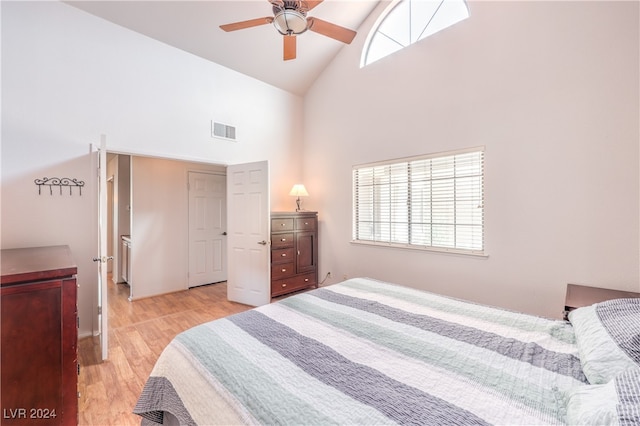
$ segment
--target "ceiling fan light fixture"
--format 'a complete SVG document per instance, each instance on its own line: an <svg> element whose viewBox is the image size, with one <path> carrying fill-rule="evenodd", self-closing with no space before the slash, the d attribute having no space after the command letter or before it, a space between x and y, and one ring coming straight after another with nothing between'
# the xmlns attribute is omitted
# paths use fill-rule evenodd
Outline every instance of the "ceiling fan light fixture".
<svg viewBox="0 0 640 426"><path fill-rule="evenodd" d="M283 9L274 15L273 24L280 34L285 35L297 35L305 32L308 28L308 23L305 14L295 9Z"/></svg>
<svg viewBox="0 0 640 426"><path fill-rule="evenodd" d="M266 0L271 4L273 16L252 19L220 25L221 30L228 32L245 29L272 23L276 29L283 36L283 60L288 61L296 58L296 52L297 36L308 30L347 44L351 43L357 32L323 20L312 17L307 18L307 13L325 0Z"/></svg>

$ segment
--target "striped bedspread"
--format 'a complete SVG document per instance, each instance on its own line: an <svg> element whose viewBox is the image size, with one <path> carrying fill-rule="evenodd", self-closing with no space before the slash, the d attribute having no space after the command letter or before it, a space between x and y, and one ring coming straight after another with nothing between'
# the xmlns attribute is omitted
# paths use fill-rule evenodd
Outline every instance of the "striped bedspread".
<svg viewBox="0 0 640 426"><path fill-rule="evenodd" d="M354 424L362 425L409 424L429 425L514 424L564 424L567 390L586 384L579 361L572 327L567 323L501 310L373 280L359 278L287 298L278 302L195 327L177 336L161 355L144 388L134 412L144 417L143 423L162 422L164 411L169 412L183 424L273 424L296 425Z"/></svg>

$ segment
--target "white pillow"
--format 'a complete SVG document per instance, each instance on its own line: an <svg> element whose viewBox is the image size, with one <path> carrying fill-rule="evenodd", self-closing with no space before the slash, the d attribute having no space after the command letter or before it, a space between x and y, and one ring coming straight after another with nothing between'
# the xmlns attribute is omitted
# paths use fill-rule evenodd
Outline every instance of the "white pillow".
<svg viewBox="0 0 640 426"><path fill-rule="evenodd" d="M620 373L632 368L640 366L638 360L640 356L640 299L617 299L610 301L598 303L591 306L579 308L569 313L569 320L573 326L582 367L585 375L591 384L606 384Z"/></svg>

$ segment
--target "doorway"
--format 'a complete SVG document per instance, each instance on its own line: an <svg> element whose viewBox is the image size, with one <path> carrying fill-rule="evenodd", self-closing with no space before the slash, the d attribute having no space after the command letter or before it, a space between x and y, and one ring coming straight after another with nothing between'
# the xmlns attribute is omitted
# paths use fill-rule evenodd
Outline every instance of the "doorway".
<svg viewBox="0 0 640 426"><path fill-rule="evenodd" d="M188 289L189 262L188 213L188 177L190 172L200 172L226 176L230 167L211 164L122 153L113 153L130 159L129 197L125 199L118 191L114 190L114 204L129 206L127 213L130 220L130 232L131 248L129 282L133 301L140 299ZM224 198L238 198L263 199L267 204L252 212L264 218L259 222L269 224L268 162L264 161L264 171L260 173L250 169L246 174L246 182L251 183L256 179L265 185L260 192L250 191L241 195L227 182ZM264 285L260 287L260 293L267 294L269 289L269 261L260 262L260 271L246 263L240 270L248 272L239 277L234 277L235 288L241 288L245 277L259 277L260 281L250 280L254 286L264 281ZM234 252L244 248L247 253L255 253L256 241L267 260L269 253L265 242L268 238L268 225L258 239L246 246L236 246ZM233 217L246 217L246 210L239 209ZM99 305L109 308L109 298L105 290L104 303ZM108 318L110 309L105 309L104 319ZM109 330L104 326L103 335L109 334ZM109 350L104 344L103 353ZM221 212L226 213L226 209L221 208ZM234 177L241 174L235 171ZM232 234L231 227L227 233ZM113 181L118 181L117 175Z"/></svg>
<svg viewBox="0 0 640 426"><path fill-rule="evenodd" d="M226 225L226 188L224 184L226 168L217 165L153 157L113 153L109 155L108 176L113 176L113 194L109 193L113 203L113 228L107 240L112 242L114 260L110 284L115 284L116 294L121 296L128 291L128 298L134 300L184 290L192 286L226 280L226 244L218 243L215 262L210 262L218 269L224 269L212 280L196 284L190 283L190 265L192 255L189 250L189 187L200 184L189 184L189 177L192 173L215 177L223 182L214 187L213 197L208 197L207 202L212 203L218 198L218 229ZM125 252L123 241L128 244ZM212 214L205 218L211 220ZM109 299L105 303L109 308Z"/></svg>

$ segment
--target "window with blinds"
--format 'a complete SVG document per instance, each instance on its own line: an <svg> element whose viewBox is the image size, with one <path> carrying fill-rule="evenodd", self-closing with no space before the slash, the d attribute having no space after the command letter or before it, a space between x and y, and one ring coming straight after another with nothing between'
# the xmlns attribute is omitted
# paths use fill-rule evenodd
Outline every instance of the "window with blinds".
<svg viewBox="0 0 640 426"><path fill-rule="evenodd" d="M483 199L484 147L466 150L414 157L353 167L353 241L356 242L474 254L484 254L484 204Z"/></svg>

